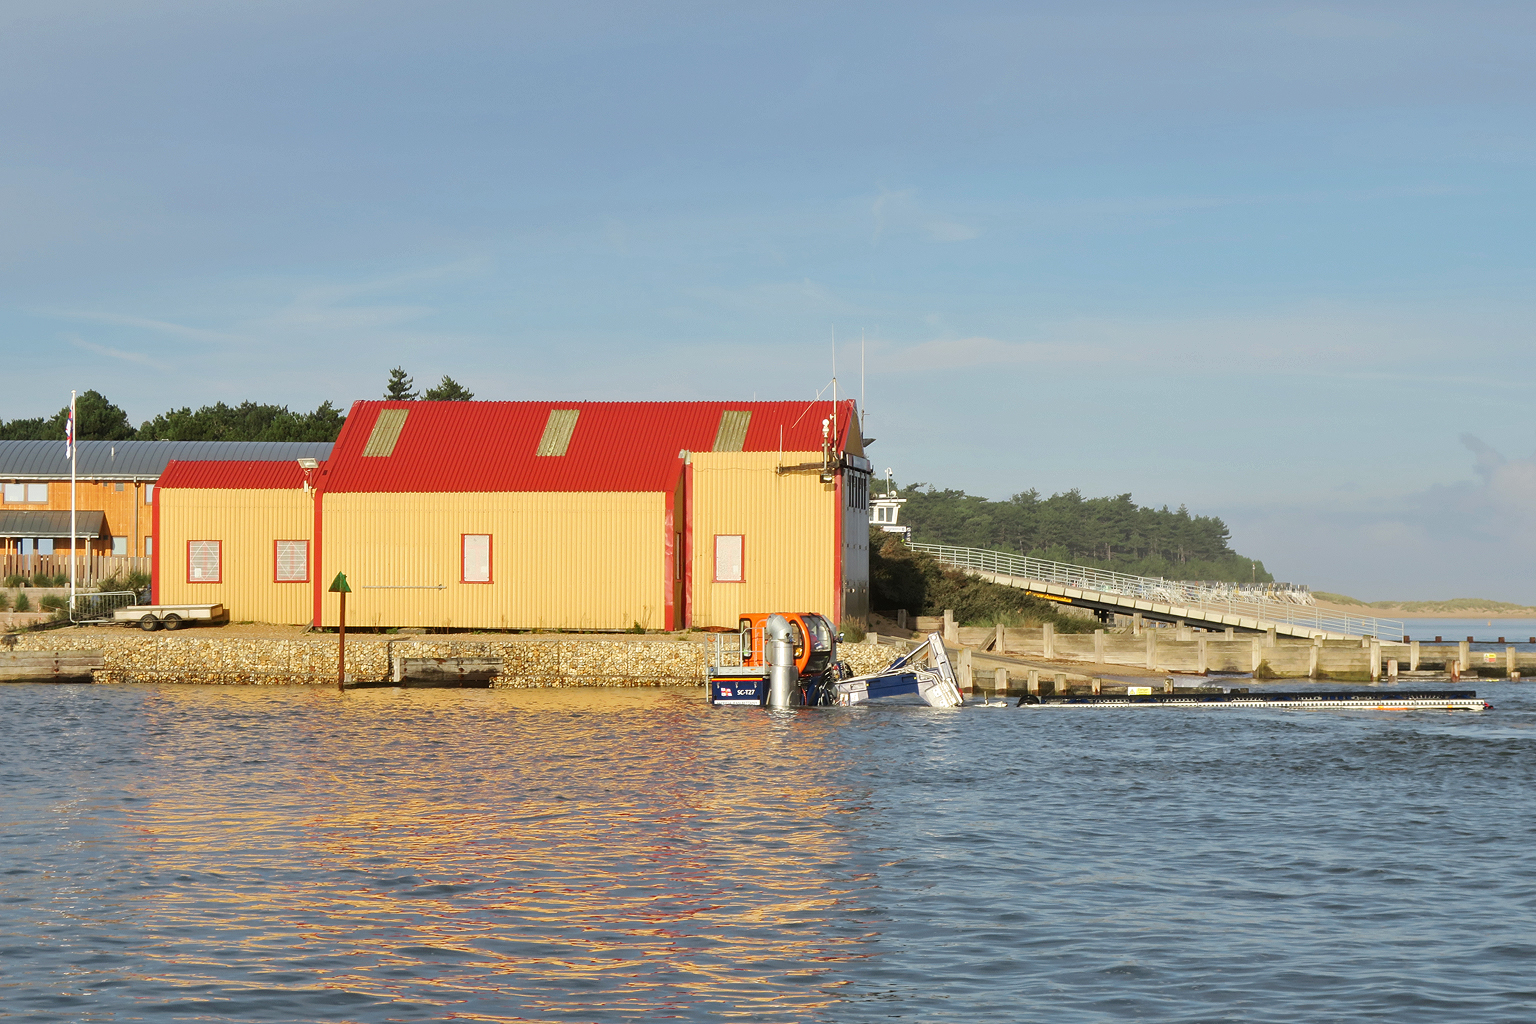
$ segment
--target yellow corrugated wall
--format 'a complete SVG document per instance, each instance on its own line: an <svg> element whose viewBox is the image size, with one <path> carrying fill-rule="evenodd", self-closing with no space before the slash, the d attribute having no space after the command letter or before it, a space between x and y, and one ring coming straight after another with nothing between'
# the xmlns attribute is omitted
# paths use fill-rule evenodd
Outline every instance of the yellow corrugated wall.
<svg viewBox="0 0 1536 1024"><path fill-rule="evenodd" d="M834 615L837 591L835 523L840 512L833 484L822 484L816 471L776 474L777 465L820 462L821 452L692 453L693 478L692 625L735 627L739 613L750 611L800 611ZM744 536L744 580L740 583L715 583L715 535L739 534Z"/></svg>
<svg viewBox="0 0 1536 1024"><path fill-rule="evenodd" d="M343 493L324 495L323 581L345 571L352 591L348 598L348 625L521 629L626 629L636 623L651 629L665 628L664 495L657 493ZM492 536L492 584L461 583L460 538L466 533ZM339 599L327 593L322 600L324 625L336 625Z"/></svg>
<svg viewBox="0 0 1536 1024"><path fill-rule="evenodd" d="M311 496L302 490L198 489L161 489L159 494L161 535L155 539L160 568L158 600L162 603L225 604L233 621L303 624L312 620L312 583L303 582L275 582L275 539L311 541L309 552L313 572L313 506ZM188 583L187 558L189 540L220 540L223 576L220 583Z"/></svg>

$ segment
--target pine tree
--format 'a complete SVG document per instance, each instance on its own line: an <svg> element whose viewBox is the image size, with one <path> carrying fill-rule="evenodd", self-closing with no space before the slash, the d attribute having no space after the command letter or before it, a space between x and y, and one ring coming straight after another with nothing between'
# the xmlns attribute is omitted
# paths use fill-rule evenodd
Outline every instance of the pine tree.
<svg viewBox="0 0 1536 1024"><path fill-rule="evenodd" d="M389 379L384 399L394 401L412 401L418 399L418 394L413 390L414 380L409 377L401 366L389 370Z"/></svg>
<svg viewBox="0 0 1536 1024"><path fill-rule="evenodd" d="M427 390L422 397L427 400L436 401L469 401L473 399L474 395L448 376L444 375L440 384Z"/></svg>

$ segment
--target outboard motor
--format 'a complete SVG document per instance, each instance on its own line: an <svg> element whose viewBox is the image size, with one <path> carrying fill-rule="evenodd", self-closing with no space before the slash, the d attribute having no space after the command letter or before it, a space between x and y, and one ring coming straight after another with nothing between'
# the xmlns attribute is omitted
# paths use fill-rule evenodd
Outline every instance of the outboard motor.
<svg viewBox="0 0 1536 1024"><path fill-rule="evenodd" d="M798 686L798 670L795 663L794 642L788 620L781 615L775 614L768 618L765 629L765 642L768 667L769 688L767 707L782 709L792 707Z"/></svg>

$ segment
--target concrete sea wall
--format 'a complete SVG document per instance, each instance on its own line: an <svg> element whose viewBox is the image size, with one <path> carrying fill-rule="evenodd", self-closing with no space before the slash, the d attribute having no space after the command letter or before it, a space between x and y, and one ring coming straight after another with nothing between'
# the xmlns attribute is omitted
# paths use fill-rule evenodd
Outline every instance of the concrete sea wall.
<svg viewBox="0 0 1536 1024"><path fill-rule="evenodd" d="M701 686L714 639L703 634L685 638L533 638L468 636L408 638L364 635L347 637L347 675L356 680L383 680L389 677L392 658L491 657L503 659L503 674L494 685L507 688L573 687ZM105 666L95 674L101 683L188 683L218 685L335 685L338 647L335 635L284 639L253 639L220 636L216 629L190 630L174 634L104 629L81 632L22 634L15 650L101 650ZM843 657L860 673L888 663L890 650L849 643L842 648Z"/></svg>

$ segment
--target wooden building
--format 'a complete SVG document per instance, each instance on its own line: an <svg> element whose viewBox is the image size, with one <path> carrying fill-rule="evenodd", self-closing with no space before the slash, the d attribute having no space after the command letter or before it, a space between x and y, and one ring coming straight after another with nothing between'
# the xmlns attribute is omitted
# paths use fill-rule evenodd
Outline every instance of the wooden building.
<svg viewBox="0 0 1536 1024"><path fill-rule="evenodd" d="M165 539L154 561L158 601L226 604L234 618L336 625L337 599L325 589L338 571L349 579L348 623L358 626L517 629L674 629L690 626L735 626L739 612L763 609L817 611L839 619L863 619L868 613L868 471L854 402L542 403L356 402L329 458L314 469L171 463L156 495L156 532ZM310 604L300 611L292 595L307 588Z"/></svg>

